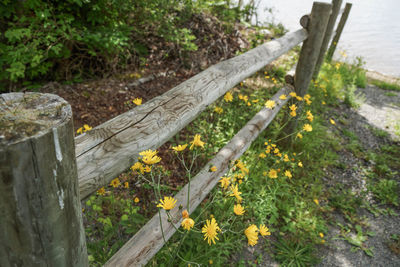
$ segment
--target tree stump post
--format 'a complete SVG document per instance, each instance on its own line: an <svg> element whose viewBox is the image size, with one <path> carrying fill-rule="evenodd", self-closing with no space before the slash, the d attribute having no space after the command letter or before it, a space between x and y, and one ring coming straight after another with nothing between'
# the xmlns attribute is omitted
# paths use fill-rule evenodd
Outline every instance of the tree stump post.
<svg viewBox="0 0 400 267"><path fill-rule="evenodd" d="M313 80L317 78L321 67L323 63L330 39L340 10L340 8L342 4L342 0L332 0L332 12L330 16L326 30L321 47L317 62L315 68L313 76Z"/></svg>
<svg viewBox="0 0 400 267"><path fill-rule="evenodd" d="M335 35L332 40L329 48L327 54L327 60L330 61L332 60L333 55L335 51L340 38L342 32L350 12L352 5L351 3L346 3L345 8L338 25L336 31Z"/></svg>
<svg viewBox="0 0 400 267"><path fill-rule="evenodd" d="M54 266L59 267L88 266L88 259L78 185L74 141L72 114L70 105L59 96L49 94L31 93L11 93L0 95L0 266L4 267L15 266Z"/></svg>
<svg viewBox="0 0 400 267"><path fill-rule="evenodd" d="M303 43L293 79L294 79L293 83L295 91L297 95L303 97L307 92L318 58L330 15L332 7L331 3L314 2L308 23L305 24L308 32L308 38ZM291 137L293 135L298 123L296 119L292 119L282 131L283 138L290 136L290 138L284 140L284 146L291 144ZM298 116L302 113L302 106L299 105L298 110Z"/></svg>

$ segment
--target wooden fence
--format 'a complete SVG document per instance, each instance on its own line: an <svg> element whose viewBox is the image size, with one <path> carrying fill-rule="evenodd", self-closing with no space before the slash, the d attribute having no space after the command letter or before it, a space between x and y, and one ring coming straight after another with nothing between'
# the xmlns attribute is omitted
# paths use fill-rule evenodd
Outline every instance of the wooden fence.
<svg viewBox="0 0 400 267"><path fill-rule="evenodd" d="M262 45L243 54L215 65L200 73L160 96L106 122L90 131L74 139L71 107L62 99L55 95L32 93L10 93L1 96L0 113L2 117L1 123L0 148L0 266L87 266L88 262L80 201L108 183L135 162L140 152L147 149L156 149L167 141L190 122L209 105L233 87L297 45L303 42L295 73L286 77L288 84L271 98L277 103L273 110L264 108L253 117L217 154L191 181L189 208L187 204L187 185L176 195L177 205L193 211L217 183L219 179L228 169L229 162L240 157L255 139L269 124L290 98L289 92L294 91L301 96L305 95L313 74L317 75L329 42L342 0L333 0L333 4L315 2L310 15L303 16L301 22L302 28ZM181 220L178 209L173 209L171 213L173 220L168 222L165 211L152 217L104 266L138 266L146 264L164 244L160 224L161 222L166 241L173 235ZM209 172L210 165L218 167L216 172ZM289 95L284 101L279 98L281 94Z"/></svg>

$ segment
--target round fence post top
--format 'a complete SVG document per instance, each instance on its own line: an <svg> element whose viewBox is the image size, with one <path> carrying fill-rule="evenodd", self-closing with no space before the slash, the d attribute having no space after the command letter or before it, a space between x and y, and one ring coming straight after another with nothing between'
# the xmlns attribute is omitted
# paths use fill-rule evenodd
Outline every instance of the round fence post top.
<svg viewBox="0 0 400 267"><path fill-rule="evenodd" d="M20 142L28 138L35 136L40 136L48 132L53 128L69 121L72 117L72 113L71 106L62 97L52 94L31 92L29 93L9 93L0 95L0 147L2 146Z"/></svg>

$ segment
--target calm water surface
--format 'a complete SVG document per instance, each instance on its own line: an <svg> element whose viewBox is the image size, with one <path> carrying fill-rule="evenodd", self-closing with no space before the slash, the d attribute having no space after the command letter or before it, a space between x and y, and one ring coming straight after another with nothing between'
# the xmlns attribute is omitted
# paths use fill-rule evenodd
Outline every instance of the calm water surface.
<svg viewBox="0 0 400 267"><path fill-rule="evenodd" d="M338 51L345 50L348 56L347 61L352 61L352 59L360 55L366 62L366 68L368 69L395 76L400 77L400 0L353 0L346 2L351 2L353 5L335 54L336 59L340 58ZM274 22L280 22L291 31L300 28L299 21L301 16L310 12L312 7L313 0L261 0L258 12L261 21L271 17L270 13L264 8L273 8ZM345 0L343 0L342 8L344 6Z"/></svg>

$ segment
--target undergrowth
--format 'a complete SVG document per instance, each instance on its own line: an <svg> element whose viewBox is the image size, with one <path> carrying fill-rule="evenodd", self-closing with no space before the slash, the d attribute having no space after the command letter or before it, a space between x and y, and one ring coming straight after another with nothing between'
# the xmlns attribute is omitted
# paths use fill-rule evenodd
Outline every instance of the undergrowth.
<svg viewBox="0 0 400 267"><path fill-rule="evenodd" d="M315 248L328 242L325 237L328 228L329 213L334 209L342 210L352 222L358 222L353 215L361 200L350 194L342 194L342 190L332 191L327 195L321 179L325 174L326 167L337 164L339 140L327 130L327 123L335 124L336 118L326 118L323 113L336 105L340 99L345 99L346 91L341 89L355 85L356 80L348 78L359 71L356 67L340 63L324 64L318 80L311 84L309 90L310 97L302 98L297 97L295 105L304 104L304 114L296 114L296 106L284 107L271 124L253 143L240 159L240 163L232 163L230 171L224 176L228 179L220 182L200 205L190 216L195 221L194 230L177 232L147 265L152 266L169 266L206 265L225 266L236 260L244 262L236 257L247 241L250 246L278 239L272 250L275 259L286 266L307 266L318 261L315 256ZM285 72L279 68L273 67L257 74L234 87L229 93L210 106L180 134L173 138L171 146L188 143L194 134L199 134L204 145L199 152L203 156L196 159L201 167L232 138L281 86ZM146 185L139 174L130 176L126 192L114 198L110 197L116 189L110 186L100 194L92 197L86 206L85 217L94 224L89 223L87 229L89 251L92 265L103 264L112 253L104 254L104 251L116 251L127 238L125 234L135 232L142 224L142 214L147 214L128 207L138 205L130 200L130 205L114 205L110 214L109 204L116 199L133 199L135 195L131 193L130 185L142 182L142 186L151 188L154 182ZM206 242L197 225L203 225L213 217L222 231L215 232L215 244ZM299 118L300 126L293 136L293 144L288 146L283 141L280 132L289 119ZM378 191L371 189L383 201L396 205L397 201L387 196L392 194L390 182L379 182L375 186ZM154 211L154 200L166 195L173 195L175 191L161 181L151 201L141 208ZM253 225L257 228L264 224L272 235L254 241L243 231ZM231 185L237 185L243 200L235 199ZM103 232L115 232L120 229L119 238L105 236ZM233 210L239 203L243 209L245 214L238 215ZM154 167L161 176L169 174L161 167ZM137 223L127 225L127 218L133 218ZM188 156L194 151L189 151L182 155ZM122 192L122 184L116 192ZM94 209L93 202L99 207Z"/></svg>

